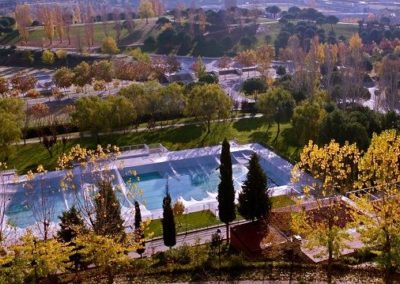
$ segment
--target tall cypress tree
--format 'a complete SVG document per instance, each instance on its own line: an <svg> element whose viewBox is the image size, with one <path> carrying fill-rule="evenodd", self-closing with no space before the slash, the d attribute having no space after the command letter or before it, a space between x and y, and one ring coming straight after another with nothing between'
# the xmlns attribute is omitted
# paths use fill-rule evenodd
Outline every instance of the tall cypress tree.
<svg viewBox="0 0 400 284"><path fill-rule="evenodd" d="M242 187L242 191L239 195L239 213L247 220L264 219L264 220L268 219L272 206L271 201L268 194L267 182L267 178L259 163L258 155L254 153L251 158L249 165L249 170L247 176L247 178Z"/></svg>
<svg viewBox="0 0 400 284"><path fill-rule="evenodd" d="M167 192L165 198L164 196L163 203L163 220L162 218L163 235L164 245L170 248L176 245L176 230L174 217L172 208L171 203L171 198L169 193L167 189Z"/></svg>
<svg viewBox="0 0 400 284"><path fill-rule="evenodd" d="M135 228L135 236L137 241L140 245L140 247L135 251L142 256L142 255L145 251L145 243L144 239L145 237L143 229L141 226L142 222L141 212L139 204L136 200L134 204L135 208L135 224L134 222Z"/></svg>
<svg viewBox="0 0 400 284"><path fill-rule="evenodd" d="M119 201L118 201L114 192L111 181L104 180L100 182L99 181L98 186L99 190L95 198L95 205L96 219L94 223L94 230L97 234L105 236L110 236L122 241L125 237L125 233L123 224L124 222L121 217L121 210Z"/></svg>
<svg viewBox="0 0 400 284"><path fill-rule="evenodd" d="M229 142L225 138L222 145L220 160L220 182L218 188L218 206L219 218L222 222L226 224L226 237L229 242L229 226L230 222L234 221L236 217L235 208L235 191L233 183L232 163L231 159L230 146Z"/></svg>

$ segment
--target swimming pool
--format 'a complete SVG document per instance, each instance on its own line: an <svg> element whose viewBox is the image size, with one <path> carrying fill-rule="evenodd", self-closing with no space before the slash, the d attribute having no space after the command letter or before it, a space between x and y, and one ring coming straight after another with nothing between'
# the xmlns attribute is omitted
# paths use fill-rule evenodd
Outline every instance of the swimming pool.
<svg viewBox="0 0 400 284"><path fill-rule="evenodd" d="M142 214L152 218L159 218L162 207L162 200L165 195L167 185L173 201L180 200L185 201L185 205L200 203L206 201L216 203L216 197L219 181L219 147L214 147L211 152L201 150L195 157L195 152L188 150L168 153L161 156L154 155L147 157L139 157L129 160L131 165L113 170L115 175L114 185L118 185L117 196L122 206L123 215L128 214L132 215L133 199L126 194L127 189L132 182L143 193L135 198L143 205ZM37 220L33 211L32 202L40 203L44 196L51 205L51 219L54 223L58 223L58 216L67 209L83 198L83 190L62 190L60 184L65 174L61 172L49 172L40 179L31 182L31 189L27 188L24 183L8 185L8 205L6 211L6 217L14 225L19 228L25 228L35 224ZM255 149L259 152L261 166L268 177L269 188L289 184L291 164L267 149L256 146L259 148L232 151L233 174L234 186L237 192L241 190L241 186L247 175L247 162ZM73 183L77 189L84 188L94 182L89 178L85 176L74 178ZM133 169L138 175L132 174Z"/></svg>

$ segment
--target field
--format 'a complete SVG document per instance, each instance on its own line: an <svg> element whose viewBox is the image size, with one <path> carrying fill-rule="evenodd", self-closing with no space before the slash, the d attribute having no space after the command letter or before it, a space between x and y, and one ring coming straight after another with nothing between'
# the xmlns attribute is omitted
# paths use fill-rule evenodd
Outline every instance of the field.
<svg viewBox="0 0 400 284"><path fill-rule="evenodd" d="M281 28L281 24L277 22L267 22L259 26L259 31L256 36L257 38L257 44L260 45L266 42L266 37L269 37L268 43L273 44L279 33ZM351 35L358 32L358 25L354 24L350 24L338 23L337 25L333 25L333 29L335 32L338 39L341 35L348 39L352 36ZM332 28L329 24L325 24L321 26L325 30L325 34L328 35Z"/></svg>
<svg viewBox="0 0 400 284"><path fill-rule="evenodd" d="M117 135L102 136L100 142L103 145L112 145L123 146L130 145L160 143L171 150L186 149L220 144L224 138L231 139L235 139L241 143L257 142L265 144L273 148L279 153L291 160L296 160L298 153L298 149L288 137L291 129L291 124L285 124L281 125L281 133L276 142L273 142L277 128L273 124L269 129L267 123L261 118L248 118L232 122L216 123L212 124L212 128L209 134L203 125L190 125L177 128L166 128L158 130L139 132L133 132L125 134ZM29 170L36 169L37 165L42 164L45 168L50 170L55 168L57 164L57 157L75 145L79 144L84 147L94 148L97 141L93 138L83 138L75 140L69 140L64 150L60 141L53 148L52 158L43 145L39 144L19 145L14 147L13 152L10 157L8 163L11 168L16 168L19 173L24 173Z"/></svg>
<svg viewBox="0 0 400 284"><path fill-rule="evenodd" d="M78 48L79 45L85 46L85 28L83 24L79 24L71 27L70 33L71 43L69 45L65 35L62 44L59 39L55 38L51 46L45 35L43 28L39 27L32 28L27 45L31 46L59 48ZM160 33L155 24L157 18L152 18L147 25L144 20L135 20L135 30L130 34L127 29L122 29L119 44L122 46L132 46L142 44L149 35L156 37ZM281 24L273 20L260 18L258 21L259 26L258 31L255 35L257 39L256 46L261 45L266 42L273 44L281 28ZM116 38L116 33L113 22L106 22L104 23L94 23L94 31L95 47L99 47L106 35ZM343 36L348 39L354 33L358 31L358 25L340 23L332 27L338 37ZM239 41L233 48L233 51L238 51L249 48L246 46L242 46ZM332 28L330 25L326 24L321 27L328 33ZM226 31L216 31L217 36L226 36ZM212 38L216 36L211 34L205 38ZM22 46L25 43L19 42ZM15 37L13 41L15 44Z"/></svg>
<svg viewBox="0 0 400 284"><path fill-rule="evenodd" d="M146 37L155 32L155 26L156 18L149 19L149 24L142 20L134 20L135 26L133 33L129 34L127 29L121 29L120 43L123 45L144 43L142 42ZM56 36L53 42L52 48L77 48L80 40L83 46L85 44L85 26L81 24L71 26L70 32L71 44L69 45L65 35L62 44ZM108 36L115 38L116 36L116 32L113 22L107 22L103 23L94 23L94 45L99 47L106 36L106 30ZM31 29L27 46L40 46L50 47L42 26Z"/></svg>

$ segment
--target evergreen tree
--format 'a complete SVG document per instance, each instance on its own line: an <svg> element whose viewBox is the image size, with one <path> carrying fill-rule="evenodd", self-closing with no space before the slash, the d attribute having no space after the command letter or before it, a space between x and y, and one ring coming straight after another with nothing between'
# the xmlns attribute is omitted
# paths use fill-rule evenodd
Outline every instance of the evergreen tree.
<svg viewBox="0 0 400 284"><path fill-rule="evenodd" d="M83 219L82 218L78 210L73 206L67 211L62 212L62 215L58 217L60 220L60 229L57 233L58 239L63 242L71 242L77 235L79 230L83 229L84 225Z"/></svg>
<svg viewBox="0 0 400 284"><path fill-rule="evenodd" d="M104 236L114 237L120 240L125 239L125 233L123 223L124 222L121 217L121 213L120 204L115 195L111 181L104 180L98 183L99 192L97 194L95 198L95 205L96 219L94 223L94 230L96 234Z"/></svg>
<svg viewBox="0 0 400 284"><path fill-rule="evenodd" d="M271 209L272 205L268 193L267 182L267 178L259 163L258 155L254 153L251 158L249 165L249 170L247 176L247 178L242 187L242 191L239 195L239 213L247 220L264 219L268 219Z"/></svg>
<svg viewBox="0 0 400 284"><path fill-rule="evenodd" d="M163 238L165 246L170 247L170 248L176 245L176 230L174 217L172 208L171 203L171 198L169 193L167 189L167 191L165 198L164 196L163 203L163 217L162 222L163 234Z"/></svg>
<svg viewBox="0 0 400 284"><path fill-rule="evenodd" d="M235 191L233 183L232 165L230 149L230 144L225 138L222 145L220 160L220 182L218 188L218 206L219 218L222 222L226 224L226 237L229 242L229 223L236 219L235 208Z"/></svg>
<svg viewBox="0 0 400 284"><path fill-rule="evenodd" d="M142 255L145 251L145 243L144 239L145 237L143 229L141 225L142 225L142 220L140 207L138 202L136 200L134 204L135 208L135 224L134 222L135 228L135 234L136 240L140 243L140 247L136 250L138 254Z"/></svg>
<svg viewBox="0 0 400 284"><path fill-rule="evenodd" d="M82 247L77 247L74 241L78 234L84 232L84 222L78 210L73 206L67 211L62 212L62 216L59 216L60 221L60 229L57 233L58 240L62 241L60 242L70 243L70 246L75 247L72 249L72 253L69 257L70 261L73 262L76 271L82 264L82 255L78 252Z"/></svg>

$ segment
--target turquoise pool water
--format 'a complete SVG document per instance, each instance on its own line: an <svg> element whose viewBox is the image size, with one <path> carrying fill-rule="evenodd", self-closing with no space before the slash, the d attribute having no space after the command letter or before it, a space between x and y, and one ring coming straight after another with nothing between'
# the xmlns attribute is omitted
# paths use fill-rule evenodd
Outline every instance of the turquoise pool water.
<svg viewBox="0 0 400 284"><path fill-rule="evenodd" d="M140 169L136 169L138 176L128 175L123 176L125 183L137 183L138 187L142 190L143 195L139 198L148 210L152 210L161 209L163 197L165 196L167 183L172 200L176 200L180 197L188 201L192 199L200 201L210 196L208 193L216 193L220 182L218 164L216 163L203 163L199 165L180 167L179 164L173 166L174 172L168 171L153 171L141 174ZM242 184L246 177L248 171L246 166L238 163L233 165L233 177L235 189L240 190ZM268 179L269 187L278 185L270 179Z"/></svg>

